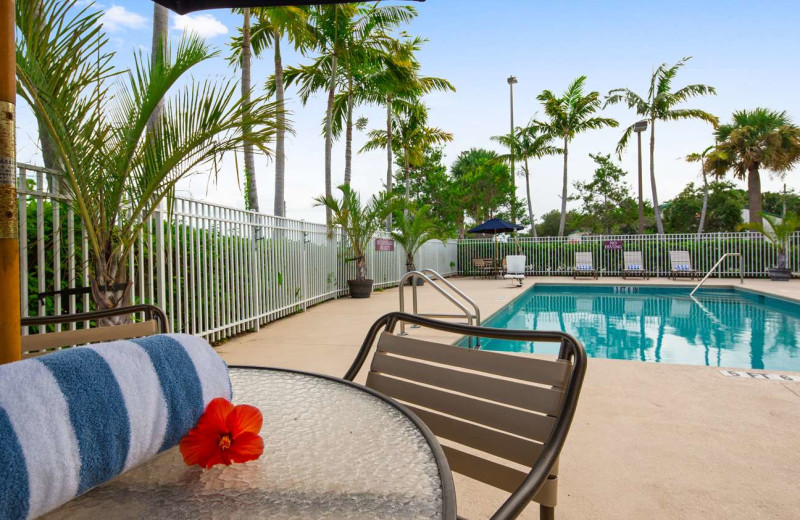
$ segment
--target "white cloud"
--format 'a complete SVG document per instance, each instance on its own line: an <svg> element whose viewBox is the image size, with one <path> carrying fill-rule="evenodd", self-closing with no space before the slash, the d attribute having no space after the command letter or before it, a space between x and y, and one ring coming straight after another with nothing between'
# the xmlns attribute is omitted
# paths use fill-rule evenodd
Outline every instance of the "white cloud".
<svg viewBox="0 0 800 520"><path fill-rule="evenodd" d="M228 33L228 28L221 22L213 16L208 14L198 14L196 15L177 15L173 16L173 21L172 28L180 31L189 32L193 32L204 38L210 38Z"/></svg>
<svg viewBox="0 0 800 520"><path fill-rule="evenodd" d="M136 13L129 11L123 6L112 5L109 9L105 10L102 20L105 29L110 32L114 32L126 29L140 29L147 26L148 19Z"/></svg>

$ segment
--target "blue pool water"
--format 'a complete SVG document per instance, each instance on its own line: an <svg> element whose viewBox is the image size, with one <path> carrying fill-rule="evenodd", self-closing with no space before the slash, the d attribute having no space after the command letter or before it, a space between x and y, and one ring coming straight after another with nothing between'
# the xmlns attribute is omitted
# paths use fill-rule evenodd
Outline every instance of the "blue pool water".
<svg viewBox="0 0 800 520"><path fill-rule="evenodd" d="M537 284L514 300L485 322L484 326L515 329L562 330L578 338L584 345L589 356L602 358L724 367L800 371L800 304L743 290L717 289L701 289L690 299L688 288L567 285L551 285ZM553 344L484 339L481 348L488 350L556 354L558 346Z"/></svg>

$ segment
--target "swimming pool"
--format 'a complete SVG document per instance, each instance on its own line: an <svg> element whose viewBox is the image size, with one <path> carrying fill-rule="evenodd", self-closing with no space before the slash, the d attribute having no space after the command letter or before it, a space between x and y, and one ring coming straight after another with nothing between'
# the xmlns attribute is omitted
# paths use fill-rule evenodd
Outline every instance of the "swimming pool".
<svg viewBox="0 0 800 520"><path fill-rule="evenodd" d="M567 285L536 284L484 322L484 326L516 329L561 330L573 335L583 343L589 356L612 359L736 368L800 371L800 304L744 290L716 288L701 289L691 298L687 287ZM557 346L553 344L484 339L481 347L486 350L557 354Z"/></svg>

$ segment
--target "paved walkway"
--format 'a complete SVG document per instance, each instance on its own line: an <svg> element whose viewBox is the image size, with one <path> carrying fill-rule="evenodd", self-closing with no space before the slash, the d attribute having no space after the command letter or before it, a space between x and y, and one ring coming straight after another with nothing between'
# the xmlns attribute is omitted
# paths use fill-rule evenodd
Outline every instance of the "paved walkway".
<svg viewBox="0 0 800 520"><path fill-rule="evenodd" d="M558 519L721 519L744 518L795 519L800 518L800 492L797 484L800 467L800 382L737 379L723 376L717 368L591 359L576 418L561 460ZM306 312L270 324L257 333L244 335L217 348L228 363L289 367L341 376L346 372L370 324L380 315L398 309L398 288L377 293L367 300L344 299L315 306ZM487 518L506 495L457 475L459 513L469 518ZM521 293L501 280L454 279L454 283L477 301L485 318ZM789 298L800 298L800 282L775 283L764 280L746 280L744 287ZM449 304L428 287L420 287L421 312L451 312ZM569 278L541 277L526 282L572 282ZM709 280L709 285L739 285L737 280ZM538 507L532 505L521 518L538 518ZM598 283L636 283L608 277ZM666 280L649 280L648 284L678 285Z"/></svg>

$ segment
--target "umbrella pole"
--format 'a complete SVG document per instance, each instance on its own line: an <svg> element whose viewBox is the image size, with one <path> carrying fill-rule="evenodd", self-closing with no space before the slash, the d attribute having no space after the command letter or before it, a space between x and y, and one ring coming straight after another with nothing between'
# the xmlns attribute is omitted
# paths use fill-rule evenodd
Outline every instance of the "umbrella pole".
<svg viewBox="0 0 800 520"><path fill-rule="evenodd" d="M15 13L14 0L0 0L0 294L4 302L4 309L0 314L0 363L7 363L21 359L21 332L19 252L18 205L16 187L15 118L16 82L15 39L14 35L15 21Z"/></svg>

